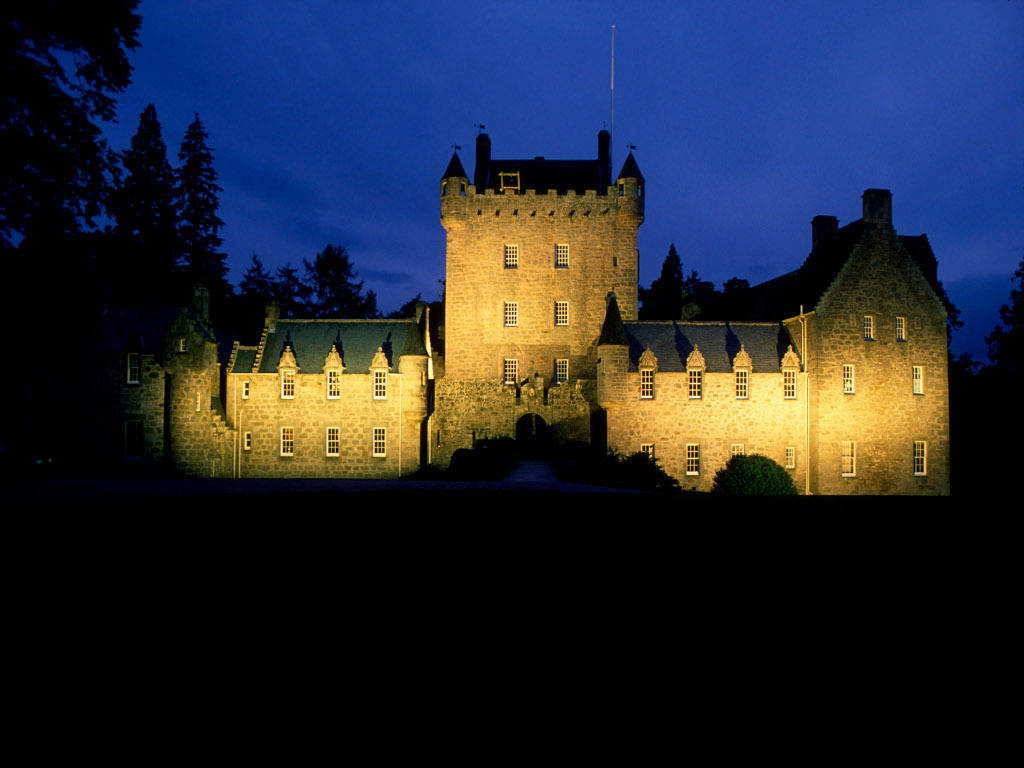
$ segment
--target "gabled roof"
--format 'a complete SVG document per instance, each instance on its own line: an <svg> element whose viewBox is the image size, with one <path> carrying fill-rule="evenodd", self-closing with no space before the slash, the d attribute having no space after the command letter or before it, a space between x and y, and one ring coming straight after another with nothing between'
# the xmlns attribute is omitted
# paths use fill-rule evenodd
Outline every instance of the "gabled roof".
<svg viewBox="0 0 1024 768"><path fill-rule="evenodd" d="M396 371L400 356L407 355L428 356L415 320L334 320L328 319L306 320L286 320L277 321L275 333L268 334L258 373L276 373L285 345L290 345L300 373L321 373L333 343L345 364L345 373L367 374L378 347L382 349L392 369ZM232 373L248 372L240 364L236 363Z"/></svg>
<svg viewBox="0 0 1024 768"><path fill-rule="evenodd" d="M630 371L636 371L641 357L648 347L658 359L658 372L685 372L687 359L696 347L707 362L705 371L715 373L732 372L734 359L742 347L751 358L753 373L780 372L782 358L790 345L796 345L788 333L779 323L733 323L664 321L660 322L626 322L624 328L629 347Z"/></svg>
<svg viewBox="0 0 1024 768"><path fill-rule="evenodd" d="M469 179L456 152L453 152L453 155L441 179L456 177Z"/></svg>

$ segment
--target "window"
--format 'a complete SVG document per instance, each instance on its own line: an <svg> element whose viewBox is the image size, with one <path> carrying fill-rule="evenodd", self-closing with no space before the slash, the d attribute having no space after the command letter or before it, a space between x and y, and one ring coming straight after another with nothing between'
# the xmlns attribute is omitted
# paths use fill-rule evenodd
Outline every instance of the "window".
<svg viewBox="0 0 1024 768"><path fill-rule="evenodd" d="M124 420L124 455L126 459L141 459L143 454L143 422L141 417L129 417Z"/></svg>
<svg viewBox="0 0 1024 768"><path fill-rule="evenodd" d="M568 379L568 359L556 359L555 364L555 380L559 383L565 383Z"/></svg>
<svg viewBox="0 0 1024 768"><path fill-rule="evenodd" d="M504 302L504 325L507 327L514 327L518 325L518 302Z"/></svg>
<svg viewBox="0 0 1024 768"><path fill-rule="evenodd" d="M518 245L510 244L506 244L504 247L504 265L506 269L513 269L518 267L518 257L519 253L518 249Z"/></svg>
<svg viewBox="0 0 1024 768"><path fill-rule="evenodd" d="M517 191L519 190L519 172L499 172L500 191L510 190Z"/></svg>
<svg viewBox="0 0 1024 768"><path fill-rule="evenodd" d="M795 469L795 446L787 446L785 450L785 468L790 469Z"/></svg>
<svg viewBox="0 0 1024 768"><path fill-rule="evenodd" d="M282 386L281 391L281 399L294 399L295 391L295 370L284 370L281 374L281 382Z"/></svg>
<svg viewBox="0 0 1024 768"><path fill-rule="evenodd" d="M854 477L856 474L856 441L842 441L841 473L843 477Z"/></svg>
<svg viewBox="0 0 1024 768"><path fill-rule="evenodd" d="M927 446L926 441L914 441L913 466L915 476L925 476L927 473Z"/></svg>
<svg viewBox="0 0 1024 768"><path fill-rule="evenodd" d="M923 394L924 387L923 384L924 371L923 366L914 365L912 368L913 394L918 395Z"/></svg>
<svg viewBox="0 0 1024 768"><path fill-rule="evenodd" d="M864 315L864 336L865 340L874 340L874 317L871 315Z"/></svg>
<svg viewBox="0 0 1024 768"><path fill-rule="evenodd" d="M141 369L141 354L132 352L127 354L126 365L126 382L129 384L136 384L140 383Z"/></svg>
<svg viewBox="0 0 1024 768"><path fill-rule="evenodd" d="M731 454L733 457L746 455L745 454L744 444L731 444Z"/></svg>
<svg viewBox="0 0 1024 768"><path fill-rule="evenodd" d="M784 395L784 399L796 399L796 371L792 370L785 370L783 373Z"/></svg>
<svg viewBox="0 0 1024 768"><path fill-rule="evenodd" d="M618 196L624 196L624 183L620 182L618 185Z"/></svg>
<svg viewBox="0 0 1024 768"><path fill-rule="evenodd" d="M183 337L179 338L178 345L178 352L183 353L187 352L187 338Z"/></svg>
<svg viewBox="0 0 1024 768"><path fill-rule="evenodd" d="M702 375L703 371L700 369L691 369L688 371L689 379L689 383L688 390L690 399L700 399L702 396Z"/></svg>
<svg viewBox="0 0 1024 768"><path fill-rule="evenodd" d="M654 399L654 369L648 368L640 370L641 394L641 399Z"/></svg>
<svg viewBox="0 0 1024 768"><path fill-rule="evenodd" d="M326 457L338 457L340 454L340 427L328 427L326 431Z"/></svg>
<svg viewBox="0 0 1024 768"><path fill-rule="evenodd" d="M327 399L340 399L340 392L341 388L340 384L341 378L341 371L337 370L327 370Z"/></svg>
<svg viewBox="0 0 1024 768"><path fill-rule="evenodd" d="M197 413L202 410L202 394L199 390L196 393L196 405L195 409Z"/></svg>
<svg viewBox="0 0 1024 768"><path fill-rule="evenodd" d="M686 475L699 475L699 444L687 444L686 449Z"/></svg>
<svg viewBox="0 0 1024 768"><path fill-rule="evenodd" d="M243 450L248 451L252 450L252 433L248 431L243 434Z"/></svg>
<svg viewBox="0 0 1024 768"><path fill-rule="evenodd" d="M569 309L569 305L567 301L556 301L555 306L555 326L568 326Z"/></svg>
<svg viewBox="0 0 1024 768"><path fill-rule="evenodd" d="M737 370L735 374L736 378L736 399L748 399L748 370Z"/></svg>
<svg viewBox="0 0 1024 768"><path fill-rule="evenodd" d="M246 400L250 398L250 381L242 381L242 399Z"/></svg>
<svg viewBox="0 0 1024 768"><path fill-rule="evenodd" d="M844 394L854 394L854 365L843 365L843 390Z"/></svg>
<svg viewBox="0 0 1024 768"><path fill-rule="evenodd" d="M504 384L516 384L518 380L518 359L505 359L503 368Z"/></svg>
<svg viewBox="0 0 1024 768"><path fill-rule="evenodd" d="M896 327L895 329L897 341L906 341L907 337L906 332L906 318L897 316L896 319Z"/></svg>
<svg viewBox="0 0 1024 768"><path fill-rule="evenodd" d="M386 399L387 395L387 371L383 370L375 370L373 373L373 396L375 400Z"/></svg>
<svg viewBox="0 0 1024 768"><path fill-rule="evenodd" d="M372 455L375 457L382 457L386 456L386 428L374 428L373 433Z"/></svg>
<svg viewBox="0 0 1024 768"><path fill-rule="evenodd" d="M641 444L640 449L641 452L648 455L651 459L655 459L655 445L652 443L644 443L646 444Z"/></svg>
<svg viewBox="0 0 1024 768"><path fill-rule="evenodd" d="M281 427L280 446L280 455L289 457L294 455L294 427Z"/></svg>
<svg viewBox="0 0 1024 768"><path fill-rule="evenodd" d="M555 249L555 268L568 268L569 264L569 244L556 244Z"/></svg>

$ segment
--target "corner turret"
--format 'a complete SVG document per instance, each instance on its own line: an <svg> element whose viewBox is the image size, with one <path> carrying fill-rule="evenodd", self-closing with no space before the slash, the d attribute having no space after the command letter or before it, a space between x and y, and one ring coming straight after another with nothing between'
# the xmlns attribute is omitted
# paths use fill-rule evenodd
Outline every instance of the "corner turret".
<svg viewBox="0 0 1024 768"><path fill-rule="evenodd" d="M634 212L639 218L638 224L642 223L644 215L644 178L631 151L619 172L616 182L616 194L625 201L629 200L635 201Z"/></svg>

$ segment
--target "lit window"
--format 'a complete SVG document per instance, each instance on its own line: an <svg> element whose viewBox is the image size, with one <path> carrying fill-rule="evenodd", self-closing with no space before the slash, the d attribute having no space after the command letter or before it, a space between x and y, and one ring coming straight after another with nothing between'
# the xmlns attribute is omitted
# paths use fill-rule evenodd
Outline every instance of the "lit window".
<svg viewBox="0 0 1024 768"><path fill-rule="evenodd" d="M731 454L733 457L746 455L745 454L744 444L731 444Z"/></svg>
<svg viewBox="0 0 1024 768"><path fill-rule="evenodd" d="M912 366L913 394L918 395L923 394L924 388L923 382L924 374L924 370L923 366L915 366Z"/></svg>
<svg viewBox="0 0 1024 768"><path fill-rule="evenodd" d="M280 456L294 456L294 427L281 427L280 448Z"/></svg>
<svg viewBox="0 0 1024 768"><path fill-rule="evenodd" d="M870 315L864 315L864 336L865 340L874 340L874 317Z"/></svg>
<svg viewBox="0 0 1024 768"><path fill-rule="evenodd" d="M326 456L331 457L336 457L340 455L340 427L328 427L326 431Z"/></svg>
<svg viewBox="0 0 1024 768"><path fill-rule="evenodd" d="M748 370L738 370L735 372L736 380L736 399L748 399Z"/></svg>
<svg viewBox="0 0 1024 768"><path fill-rule="evenodd" d="M655 459L655 445L652 443L648 443L646 444L641 444L640 451L643 453L648 455L651 459Z"/></svg>
<svg viewBox="0 0 1024 768"><path fill-rule="evenodd" d="M196 406L195 408L196 412L201 411L202 405L202 393L198 391L196 393Z"/></svg>
<svg viewBox="0 0 1024 768"><path fill-rule="evenodd" d="M653 399L654 395L654 369L648 368L640 369L641 393L641 399Z"/></svg>
<svg viewBox="0 0 1024 768"><path fill-rule="evenodd" d="M925 476L927 473L927 445L925 441L914 441L914 446L913 463L915 476Z"/></svg>
<svg viewBox="0 0 1024 768"><path fill-rule="evenodd" d="M372 455L375 457L382 457L386 456L386 428L374 428L373 433L373 451Z"/></svg>
<svg viewBox="0 0 1024 768"><path fill-rule="evenodd" d="M518 302L504 302L504 325L507 327L514 327L518 325Z"/></svg>
<svg viewBox="0 0 1024 768"><path fill-rule="evenodd" d="M281 399L293 399L295 394L295 370L284 370L281 374L281 384L282 382L281 395Z"/></svg>
<svg viewBox="0 0 1024 768"><path fill-rule="evenodd" d="M387 393L387 371L383 370L375 370L374 373L373 395L374 399L386 399Z"/></svg>
<svg viewBox="0 0 1024 768"><path fill-rule="evenodd" d="M569 309L569 305L567 301L556 301L555 306L555 326L568 326Z"/></svg>
<svg viewBox="0 0 1024 768"><path fill-rule="evenodd" d="M178 345L178 349L179 353L183 353L187 352L187 338L183 337L179 339Z"/></svg>
<svg viewBox="0 0 1024 768"><path fill-rule="evenodd" d="M906 317L896 317L896 339L899 341L906 341L907 337L906 332Z"/></svg>
<svg viewBox="0 0 1024 768"><path fill-rule="evenodd" d="M699 444L687 444L686 449L686 475L699 475L699 465L700 457Z"/></svg>
<svg viewBox="0 0 1024 768"><path fill-rule="evenodd" d="M558 244L555 246L556 252L555 264L556 268L567 268L569 265L569 244Z"/></svg>
<svg viewBox="0 0 1024 768"><path fill-rule="evenodd" d="M688 390L690 399L700 399L702 396L702 375L703 371L700 369L690 369L688 372L688 382L689 380Z"/></svg>
<svg viewBox="0 0 1024 768"><path fill-rule="evenodd" d="M788 469L794 469L796 465L795 462L795 446L787 446L785 450L785 467Z"/></svg>
<svg viewBox="0 0 1024 768"><path fill-rule="evenodd" d="M519 257L518 245L510 244L506 244L504 247L504 264L505 268L509 269L518 268L518 255Z"/></svg>
<svg viewBox="0 0 1024 768"><path fill-rule="evenodd" d="M250 382L245 380L242 384L242 399L247 400L250 396Z"/></svg>
<svg viewBox="0 0 1024 768"><path fill-rule="evenodd" d="M841 473L843 477L852 477L856 475L856 441L842 441Z"/></svg>
<svg viewBox="0 0 1024 768"><path fill-rule="evenodd" d="M327 370L327 399L339 399L341 387L340 383L341 379L341 371L337 370Z"/></svg>
<svg viewBox="0 0 1024 768"><path fill-rule="evenodd" d="M126 367L126 380L128 384L136 384L140 383L141 369L141 354L132 352L127 354Z"/></svg>
<svg viewBox="0 0 1024 768"><path fill-rule="evenodd" d="M792 370L787 370L783 372L784 395L784 399L796 399L796 371Z"/></svg>
<svg viewBox="0 0 1024 768"><path fill-rule="evenodd" d="M246 451L250 451L252 448L252 433L248 431L244 433L243 440L243 449Z"/></svg>
<svg viewBox="0 0 1024 768"><path fill-rule="evenodd" d="M143 422L141 417L130 417L125 419L124 424L124 455L126 459L141 459L143 454Z"/></svg>
<svg viewBox="0 0 1024 768"><path fill-rule="evenodd" d="M843 365L843 392L846 394L854 394L854 365L848 365Z"/></svg>
<svg viewBox="0 0 1024 768"><path fill-rule="evenodd" d="M556 359L555 370L555 380L559 383L565 383L568 379L568 359Z"/></svg>
<svg viewBox="0 0 1024 768"><path fill-rule="evenodd" d="M518 359L505 359L503 368L504 384L516 384L518 379Z"/></svg>
<svg viewBox="0 0 1024 768"><path fill-rule="evenodd" d="M519 172L499 172L500 189L503 193L506 190L518 191L520 186L520 181Z"/></svg>

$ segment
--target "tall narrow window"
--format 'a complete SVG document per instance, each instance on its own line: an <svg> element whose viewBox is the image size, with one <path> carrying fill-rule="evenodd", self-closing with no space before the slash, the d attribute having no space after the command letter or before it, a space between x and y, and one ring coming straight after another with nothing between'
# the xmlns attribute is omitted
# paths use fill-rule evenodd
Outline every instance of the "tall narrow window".
<svg viewBox="0 0 1024 768"><path fill-rule="evenodd" d="M281 427L280 444L280 455L289 457L294 455L294 427Z"/></svg>
<svg viewBox="0 0 1024 768"><path fill-rule="evenodd" d="M518 359L505 359L503 367L504 383L507 384L516 384L518 379Z"/></svg>
<svg viewBox="0 0 1024 768"><path fill-rule="evenodd" d="M555 326L567 326L569 321L569 305L568 301L556 301L555 306Z"/></svg>
<svg viewBox="0 0 1024 768"><path fill-rule="evenodd" d="M328 427L326 431L326 457L338 457L340 454L340 427Z"/></svg>
<svg viewBox="0 0 1024 768"><path fill-rule="evenodd" d="M796 370L783 370L784 399L796 399Z"/></svg>
<svg viewBox="0 0 1024 768"><path fill-rule="evenodd" d="M926 441L914 441L913 466L915 476L925 476L927 473L927 446Z"/></svg>
<svg viewBox="0 0 1024 768"><path fill-rule="evenodd" d="M141 357L140 353L133 352L127 354L126 367L126 382L129 384L136 384L140 383L141 371Z"/></svg>
<svg viewBox="0 0 1024 768"><path fill-rule="evenodd" d="M555 256L555 264L556 268L567 268L569 265L569 244L558 244L554 247L556 251Z"/></svg>
<svg viewBox="0 0 1024 768"><path fill-rule="evenodd" d="M382 457L386 456L386 428L374 428L373 433L372 455L375 457Z"/></svg>
<svg viewBox="0 0 1024 768"><path fill-rule="evenodd" d="M864 336L865 340L874 340L874 317L871 315L864 315Z"/></svg>
<svg viewBox="0 0 1024 768"><path fill-rule="evenodd" d="M745 456L745 451L744 444L731 444L731 454L733 457L740 456Z"/></svg>
<svg viewBox="0 0 1024 768"><path fill-rule="evenodd" d="M924 392L924 386L923 382L924 374L924 367L915 365L912 368L913 394L918 395L922 395Z"/></svg>
<svg viewBox="0 0 1024 768"><path fill-rule="evenodd" d="M854 477L856 474L856 441L842 441L841 472L843 477Z"/></svg>
<svg viewBox="0 0 1024 768"><path fill-rule="evenodd" d="M796 465L795 462L795 446L787 446L785 450L785 467L788 469L794 469Z"/></svg>
<svg viewBox="0 0 1024 768"><path fill-rule="evenodd" d="M640 451L648 455L651 459L655 459L655 445L652 443L645 443L641 444Z"/></svg>
<svg viewBox="0 0 1024 768"><path fill-rule="evenodd" d="M201 411L202 407L202 394L199 390L196 393L196 404L195 408L196 412Z"/></svg>
<svg viewBox="0 0 1024 768"><path fill-rule="evenodd" d="M518 325L518 302L504 302L504 325L507 327L514 327Z"/></svg>
<svg viewBox="0 0 1024 768"><path fill-rule="evenodd" d="M906 341L907 337L906 322L906 318L898 316L896 319L896 326L895 330L896 334L896 339L899 341Z"/></svg>
<svg viewBox="0 0 1024 768"><path fill-rule="evenodd" d="M341 379L341 370L327 370L327 399L340 399L340 394L341 387L340 383Z"/></svg>
<svg viewBox="0 0 1024 768"><path fill-rule="evenodd" d="M506 269L513 269L518 267L518 258L519 254L518 245L512 244L506 244L504 247L504 265Z"/></svg>
<svg viewBox="0 0 1024 768"><path fill-rule="evenodd" d="M654 370L651 368L640 369L641 395L641 399L654 399Z"/></svg>
<svg viewBox="0 0 1024 768"><path fill-rule="evenodd" d="M247 401L250 397L250 381L242 381L242 399Z"/></svg>
<svg viewBox="0 0 1024 768"><path fill-rule="evenodd" d="M246 451L251 451L252 447L252 432L248 431L244 433L243 440L243 449Z"/></svg>
<svg viewBox="0 0 1024 768"><path fill-rule="evenodd" d="M555 378L557 383L565 383L568 379L568 359L556 359L555 370Z"/></svg>
<svg viewBox="0 0 1024 768"><path fill-rule="evenodd" d="M295 370L285 370L281 372L281 382L282 386L281 391L281 399L293 399L295 395Z"/></svg>
<svg viewBox="0 0 1024 768"><path fill-rule="evenodd" d="M178 352L183 353L187 352L187 337L181 337L178 341Z"/></svg>
<svg viewBox="0 0 1024 768"><path fill-rule="evenodd" d="M843 367L843 392L846 394L854 394L854 365L845 364Z"/></svg>
<svg viewBox="0 0 1024 768"><path fill-rule="evenodd" d="M748 371L744 369L735 371L736 381L736 399L748 399Z"/></svg>
<svg viewBox="0 0 1024 768"><path fill-rule="evenodd" d="M686 475L699 475L700 455L699 444L687 444L686 449Z"/></svg>
<svg viewBox="0 0 1024 768"><path fill-rule="evenodd" d="M386 399L387 395L387 371L383 370L376 370L373 372L374 376L373 395L374 399Z"/></svg>
<svg viewBox="0 0 1024 768"><path fill-rule="evenodd" d="M688 372L688 387L689 399L700 399L702 396L702 375L703 371L700 369L690 369Z"/></svg>

